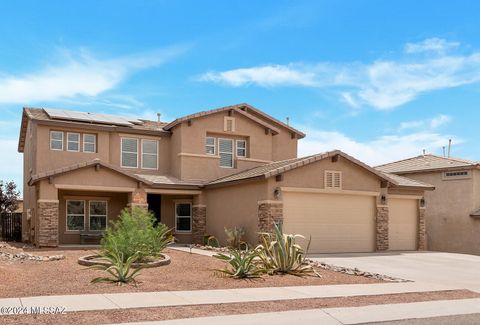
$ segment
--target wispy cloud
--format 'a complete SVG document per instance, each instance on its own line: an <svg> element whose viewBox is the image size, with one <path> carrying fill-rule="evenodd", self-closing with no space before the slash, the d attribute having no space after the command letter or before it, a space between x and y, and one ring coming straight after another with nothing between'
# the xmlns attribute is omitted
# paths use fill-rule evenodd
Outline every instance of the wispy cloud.
<svg viewBox="0 0 480 325"><path fill-rule="evenodd" d="M359 107L365 104L378 109L386 110L394 108L410 102L423 93L480 82L480 52L474 52L467 54L453 54L448 51L458 46L458 42L451 42L437 38L432 38L419 43L409 43L406 47L405 54L394 60L379 59L370 63L360 63L352 62L342 63L320 62L314 64L292 63L285 65L264 65L255 67L241 68L218 72L212 71L200 76L199 80L219 83L235 87L254 85L265 87L296 86L331 90L338 93L340 99L352 107ZM412 55L421 52L435 52L430 55Z"/></svg>
<svg viewBox="0 0 480 325"><path fill-rule="evenodd" d="M51 62L46 66L24 75L10 75L0 74L0 103L16 103L25 104L40 101L52 101L80 96L94 97L117 86L131 74L140 70L158 66L177 56L187 49L183 46L176 46L168 48L120 57L103 59L96 56L86 50L74 51L61 50L60 58L55 62Z"/></svg>
<svg viewBox="0 0 480 325"><path fill-rule="evenodd" d="M411 129L420 129L420 128L433 130L450 122L451 121L451 117L447 115L441 114L439 115L434 117L430 119L401 122L400 124L399 131L401 131Z"/></svg>

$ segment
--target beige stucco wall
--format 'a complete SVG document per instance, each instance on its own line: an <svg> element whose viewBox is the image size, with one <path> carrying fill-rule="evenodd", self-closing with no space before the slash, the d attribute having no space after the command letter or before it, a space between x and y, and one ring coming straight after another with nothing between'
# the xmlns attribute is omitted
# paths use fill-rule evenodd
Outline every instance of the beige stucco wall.
<svg viewBox="0 0 480 325"><path fill-rule="evenodd" d="M480 193L480 176L479 171L475 171L472 178L468 179L450 180L442 180L442 172L410 173L404 176L431 184L435 186L435 191L425 191L426 210L425 214L428 249L436 251L458 252L463 253L480 254L480 221L469 216L472 211L476 208L480 208L480 204L478 196Z"/></svg>
<svg viewBox="0 0 480 325"><path fill-rule="evenodd" d="M253 244L257 243L258 221L258 201L265 200L267 196L267 183L265 180L239 184L232 186L225 186L206 190L207 222L206 230L208 235L213 235L223 244L225 244L226 238L224 228L243 227L246 229L246 241Z"/></svg>
<svg viewBox="0 0 480 325"><path fill-rule="evenodd" d="M37 147L35 146L37 125L33 123L28 123L23 158L23 197L25 210L23 210L22 219L22 240L28 241L34 240L31 237L31 232L34 227L34 217L37 198L36 197L36 190L34 186L29 186L28 182L30 178L35 172L36 168L35 161ZM29 211L33 219L27 220L27 216Z"/></svg>

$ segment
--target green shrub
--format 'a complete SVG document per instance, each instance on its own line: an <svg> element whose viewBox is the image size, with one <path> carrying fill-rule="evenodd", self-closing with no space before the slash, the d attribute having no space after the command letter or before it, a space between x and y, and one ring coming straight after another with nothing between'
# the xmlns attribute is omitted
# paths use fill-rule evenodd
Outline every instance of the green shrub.
<svg viewBox="0 0 480 325"><path fill-rule="evenodd" d="M112 222L107 229L101 242L102 248L102 255L108 256L113 252L122 258L122 262L126 263L130 257L137 255L138 262L146 262L153 258L157 257L174 239L169 228L163 224L159 224L155 226L155 219L152 213L141 207L135 207L132 209L127 208L122 210L118 221Z"/></svg>
<svg viewBox="0 0 480 325"><path fill-rule="evenodd" d="M206 243L204 243L208 246L215 247L220 247L219 241L218 240L215 236L211 235L206 239Z"/></svg>
<svg viewBox="0 0 480 325"><path fill-rule="evenodd" d="M120 285L124 283L128 283L132 282L136 287L136 277L140 274L141 266L134 270L132 268L132 264L138 260L139 256L138 252L129 257L125 259L124 253L120 251L114 247L115 243L114 240L110 243L113 245L110 251L103 251L101 259L107 262L112 265L107 266L98 264L90 266L89 269L93 269L100 270L107 272L111 277L99 277L95 278L91 281L92 283L107 282L111 282Z"/></svg>
<svg viewBox="0 0 480 325"><path fill-rule="evenodd" d="M245 229L242 227L239 228L235 227L232 229L224 228L225 233L227 237L227 247L235 249L242 249L247 250L248 246L246 242L244 241L244 237L246 233Z"/></svg>
<svg viewBox="0 0 480 325"><path fill-rule="evenodd" d="M261 244L257 246L259 257L262 261L266 270L270 274L288 274L300 276L307 275L313 275L320 276L311 265L305 263L306 253L309 247L311 239L309 240L306 251L298 244L295 242L297 238L305 238L304 236L296 234L284 234L282 228L276 224L274 224L275 233L260 233L261 237Z"/></svg>
<svg viewBox="0 0 480 325"><path fill-rule="evenodd" d="M216 269L215 271L223 274L229 277L238 278L258 278L264 271L258 264L256 260L258 256L258 252L255 250L239 250L230 248L227 254L219 253L213 256L214 257L223 261L228 265L223 269Z"/></svg>

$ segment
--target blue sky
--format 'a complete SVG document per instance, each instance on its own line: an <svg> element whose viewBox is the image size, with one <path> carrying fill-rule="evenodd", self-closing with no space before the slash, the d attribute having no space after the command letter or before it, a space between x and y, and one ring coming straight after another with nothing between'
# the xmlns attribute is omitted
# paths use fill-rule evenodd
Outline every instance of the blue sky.
<svg viewBox="0 0 480 325"><path fill-rule="evenodd" d="M307 133L298 152L302 155L338 148L370 164L377 164L420 154L424 150L441 155L443 146L453 139L452 155L480 160L477 126L480 115L480 19L480 2L472 1L149 1L84 1L75 2L55 1L4 1L0 5L0 144L4 149L0 157L0 179L22 182L22 156L16 152L22 106L50 107L133 116L155 119L158 111L166 121L196 111L243 102L247 102L282 120L289 116L292 124Z"/></svg>

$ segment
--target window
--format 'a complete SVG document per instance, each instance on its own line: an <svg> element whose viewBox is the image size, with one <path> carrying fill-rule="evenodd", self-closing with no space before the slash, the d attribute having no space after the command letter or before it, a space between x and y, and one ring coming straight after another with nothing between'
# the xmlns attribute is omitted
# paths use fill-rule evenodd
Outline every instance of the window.
<svg viewBox="0 0 480 325"><path fill-rule="evenodd" d="M79 200L66 200L66 230L70 231L85 230L85 201Z"/></svg>
<svg viewBox="0 0 480 325"><path fill-rule="evenodd" d="M470 178L470 174L468 170L465 170L461 171L450 171L444 172L443 177L444 180L448 180L463 179Z"/></svg>
<svg viewBox="0 0 480 325"><path fill-rule="evenodd" d="M326 189L341 189L342 187L342 176L341 172L337 171L325 171L325 176L324 185Z"/></svg>
<svg viewBox="0 0 480 325"><path fill-rule="evenodd" d="M67 151L79 152L80 148L80 134L78 133L67 133Z"/></svg>
<svg viewBox="0 0 480 325"><path fill-rule="evenodd" d="M246 140L237 140L236 143L237 156L240 157L246 157Z"/></svg>
<svg viewBox="0 0 480 325"><path fill-rule="evenodd" d="M142 142L142 168L147 169L157 169L158 163L158 141L156 140L147 140L143 139Z"/></svg>
<svg viewBox="0 0 480 325"><path fill-rule="evenodd" d="M95 153L96 151L96 135L92 134L84 134L83 137L83 150L84 152Z"/></svg>
<svg viewBox="0 0 480 325"><path fill-rule="evenodd" d="M138 139L130 138L122 138L121 141L121 165L122 167L133 168L137 168L138 166Z"/></svg>
<svg viewBox="0 0 480 325"><path fill-rule="evenodd" d="M50 148L51 150L55 150L62 151L63 149L63 132L59 131L51 131L50 134Z"/></svg>
<svg viewBox="0 0 480 325"><path fill-rule="evenodd" d="M229 139L219 139L219 149L220 163L220 167L229 168L233 168L233 140Z"/></svg>
<svg viewBox="0 0 480 325"><path fill-rule="evenodd" d="M235 119L232 117L225 117L224 120L224 131L229 132L234 132L235 130Z"/></svg>
<svg viewBox="0 0 480 325"><path fill-rule="evenodd" d="M102 231L106 229L107 221L107 201L89 201L89 229L92 231Z"/></svg>
<svg viewBox="0 0 480 325"><path fill-rule="evenodd" d="M192 215L191 217L192 212L191 203L187 202L179 202L175 204L175 208L176 214L175 213L176 221L176 232L191 232L191 223Z"/></svg>
<svg viewBox="0 0 480 325"><path fill-rule="evenodd" d="M215 144L216 140L214 137L206 137L206 154L213 155L217 154L216 153L216 148Z"/></svg>

